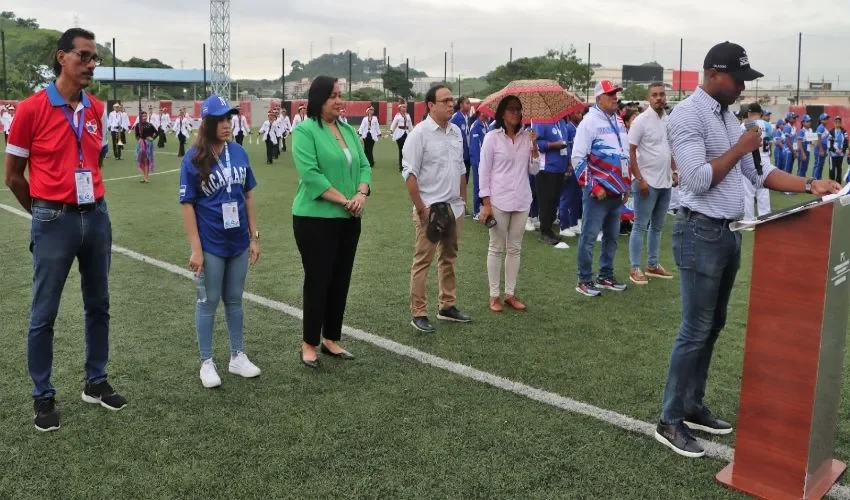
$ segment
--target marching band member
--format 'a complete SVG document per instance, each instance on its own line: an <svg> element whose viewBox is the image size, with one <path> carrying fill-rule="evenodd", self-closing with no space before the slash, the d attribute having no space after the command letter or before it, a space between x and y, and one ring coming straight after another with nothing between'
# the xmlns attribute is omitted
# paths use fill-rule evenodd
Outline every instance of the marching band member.
<svg viewBox="0 0 850 500"><path fill-rule="evenodd" d="M399 105L399 110L392 121L391 128L392 137L398 146L399 158L399 171L402 171L402 151L409 131L413 129L413 125L411 117L407 113L407 107L406 103L402 102Z"/></svg>
<svg viewBox="0 0 850 500"><path fill-rule="evenodd" d="M348 121L346 116L346 112L345 108L341 108L338 120L342 122L348 124Z"/></svg>
<svg viewBox="0 0 850 500"><path fill-rule="evenodd" d="M149 183L149 175L154 170L155 166L153 141L159 133L158 129L151 123L147 121L147 113L142 112L137 123L133 129L137 140L136 149L136 163L143 173L142 183Z"/></svg>
<svg viewBox="0 0 850 500"><path fill-rule="evenodd" d="M379 139L381 134L378 119L374 117L374 108L370 106L366 111L366 115L362 121L359 130L359 134L362 139L364 144L366 157L371 167L374 167L375 160L374 162L373 150L375 142Z"/></svg>
<svg viewBox="0 0 850 500"><path fill-rule="evenodd" d="M250 127L246 117L242 115L239 106L236 106L237 113L232 115L231 122L231 128L235 141L240 145L242 145L246 135L250 134Z"/></svg>
<svg viewBox="0 0 850 500"><path fill-rule="evenodd" d="M298 114L293 118L291 130L294 130L300 123L306 119L306 107L302 105L298 107Z"/></svg>
<svg viewBox="0 0 850 500"><path fill-rule="evenodd" d="M115 160L120 160L123 148L123 142L121 139L121 134L123 131L123 117L120 108L120 104L116 103L113 105L113 109L109 114L107 123L112 139L113 153Z"/></svg>
<svg viewBox="0 0 850 500"><path fill-rule="evenodd" d="M185 154L185 144L187 139L190 135L193 127L191 118L185 116L185 109L181 108L178 117L174 120L173 128L177 136L179 143L178 157L183 157Z"/></svg>
<svg viewBox="0 0 850 500"><path fill-rule="evenodd" d="M278 120L278 133L280 149L284 152L287 152L286 145L286 139L290 133L292 129L292 125L290 121L285 108L280 108L280 116Z"/></svg>
<svg viewBox="0 0 850 500"><path fill-rule="evenodd" d="M159 134L158 148L163 148L166 143L166 137L167 133L171 126L171 121L170 116L166 108L162 107L160 115L159 130Z"/></svg>
<svg viewBox="0 0 850 500"><path fill-rule="evenodd" d="M277 137L274 129L275 117L274 113L271 109L268 113L268 119L263 124L258 132L259 137L265 142L266 146L267 161L266 164L271 165L274 157L274 153L277 146Z"/></svg>
<svg viewBox="0 0 850 500"><path fill-rule="evenodd" d="M2 117L2 121L5 140L8 141L9 134L11 133L11 128L14 117L15 108L10 104L5 112Z"/></svg>

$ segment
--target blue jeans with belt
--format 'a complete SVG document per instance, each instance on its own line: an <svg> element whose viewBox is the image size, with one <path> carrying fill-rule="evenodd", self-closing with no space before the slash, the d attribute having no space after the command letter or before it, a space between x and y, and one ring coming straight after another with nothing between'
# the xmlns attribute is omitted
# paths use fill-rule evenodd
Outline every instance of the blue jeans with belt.
<svg viewBox="0 0 850 500"><path fill-rule="evenodd" d="M727 222L714 219L709 219L683 208L677 216L673 231L673 249L676 263L679 268L682 306L682 320L678 335L673 346L663 400L662 422L666 424L680 423L688 416L696 414L702 409L709 369L714 346L720 332L726 324L728 303L740 263L741 234L730 232Z"/></svg>
<svg viewBox="0 0 850 500"><path fill-rule="evenodd" d="M54 323L59 309L61 296L67 277L76 257L81 278L81 288L84 307L86 356L85 362L86 382L97 383L107 378L106 368L108 359L109 309L108 277L111 261L112 230L106 202L102 200L85 211L69 210L32 206L31 247L33 258L33 280L31 314L28 335L28 370L34 385L32 396L37 399L53 398L56 392L50 381L53 358Z"/></svg>

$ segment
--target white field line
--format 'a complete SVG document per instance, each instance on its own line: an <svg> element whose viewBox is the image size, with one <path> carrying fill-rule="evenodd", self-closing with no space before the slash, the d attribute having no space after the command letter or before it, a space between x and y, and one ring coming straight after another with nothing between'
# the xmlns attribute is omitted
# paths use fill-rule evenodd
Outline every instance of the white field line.
<svg viewBox="0 0 850 500"><path fill-rule="evenodd" d="M508 392L573 413L583 415L612 425L627 431L653 437L656 424L641 421L613 411L608 410L518 382L459 363L448 360L368 332L350 327L344 325L343 333L357 340L368 343L393 353ZM191 280L194 275L188 269L147 256L126 248L113 244L112 250L127 257L159 268ZM249 292L244 292L244 299L296 318L302 320L302 310L281 302L266 298ZM734 449L725 445L700 439L700 444L705 448L706 456L728 462L732 462ZM850 487L842 485L834 485L827 495L833 499L850 500ZM32 218L28 213L0 203L0 209L25 218Z"/></svg>
<svg viewBox="0 0 850 500"><path fill-rule="evenodd" d="M103 179L103 182L109 182L121 180L133 179L142 178L143 176L144 175L140 174L129 176L114 178ZM157 175L161 175L180 171L180 169L171 169L171 170L155 172L150 174L152 176ZM9 190L8 188L0 189L0 192L8 192ZM177 154L175 153L161 153L164 154Z"/></svg>

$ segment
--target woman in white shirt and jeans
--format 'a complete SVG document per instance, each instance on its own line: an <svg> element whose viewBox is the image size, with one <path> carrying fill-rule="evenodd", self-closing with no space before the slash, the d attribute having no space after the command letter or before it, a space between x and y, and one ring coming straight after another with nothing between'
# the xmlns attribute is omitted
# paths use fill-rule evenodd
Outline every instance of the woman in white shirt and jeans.
<svg viewBox="0 0 850 500"><path fill-rule="evenodd" d="M483 206L478 220L489 227L489 243L487 265L490 292L489 307L492 312L501 312L503 308L499 294L502 256L506 251L505 264L505 304L519 311L526 311L527 307L515 295L522 243L526 222L533 197L527 178L540 170L539 152L536 146L537 136L532 130L522 129L522 104L516 96L511 95L503 98L497 107L494 129L484 137L479 167L479 193Z"/></svg>

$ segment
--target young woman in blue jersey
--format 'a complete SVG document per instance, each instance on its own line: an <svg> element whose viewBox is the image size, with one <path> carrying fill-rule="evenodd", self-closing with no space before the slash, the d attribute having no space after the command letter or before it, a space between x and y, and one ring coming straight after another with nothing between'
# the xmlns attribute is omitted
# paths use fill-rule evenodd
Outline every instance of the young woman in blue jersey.
<svg viewBox="0 0 850 500"><path fill-rule="evenodd" d="M243 312L242 297L249 264L253 266L260 257L259 237L253 195L256 183L246 151L238 144L227 141L231 133L231 117L236 111L223 98L213 95L204 101L202 109L202 124L195 142L181 164L180 191L184 225L191 248L189 267L195 274L197 299L195 308L196 328L201 361L200 378L204 387L211 388L222 384L212 357L212 340L216 311L219 301L223 299L231 352L228 372L247 378L260 376L260 369L249 360L243 351Z"/></svg>

